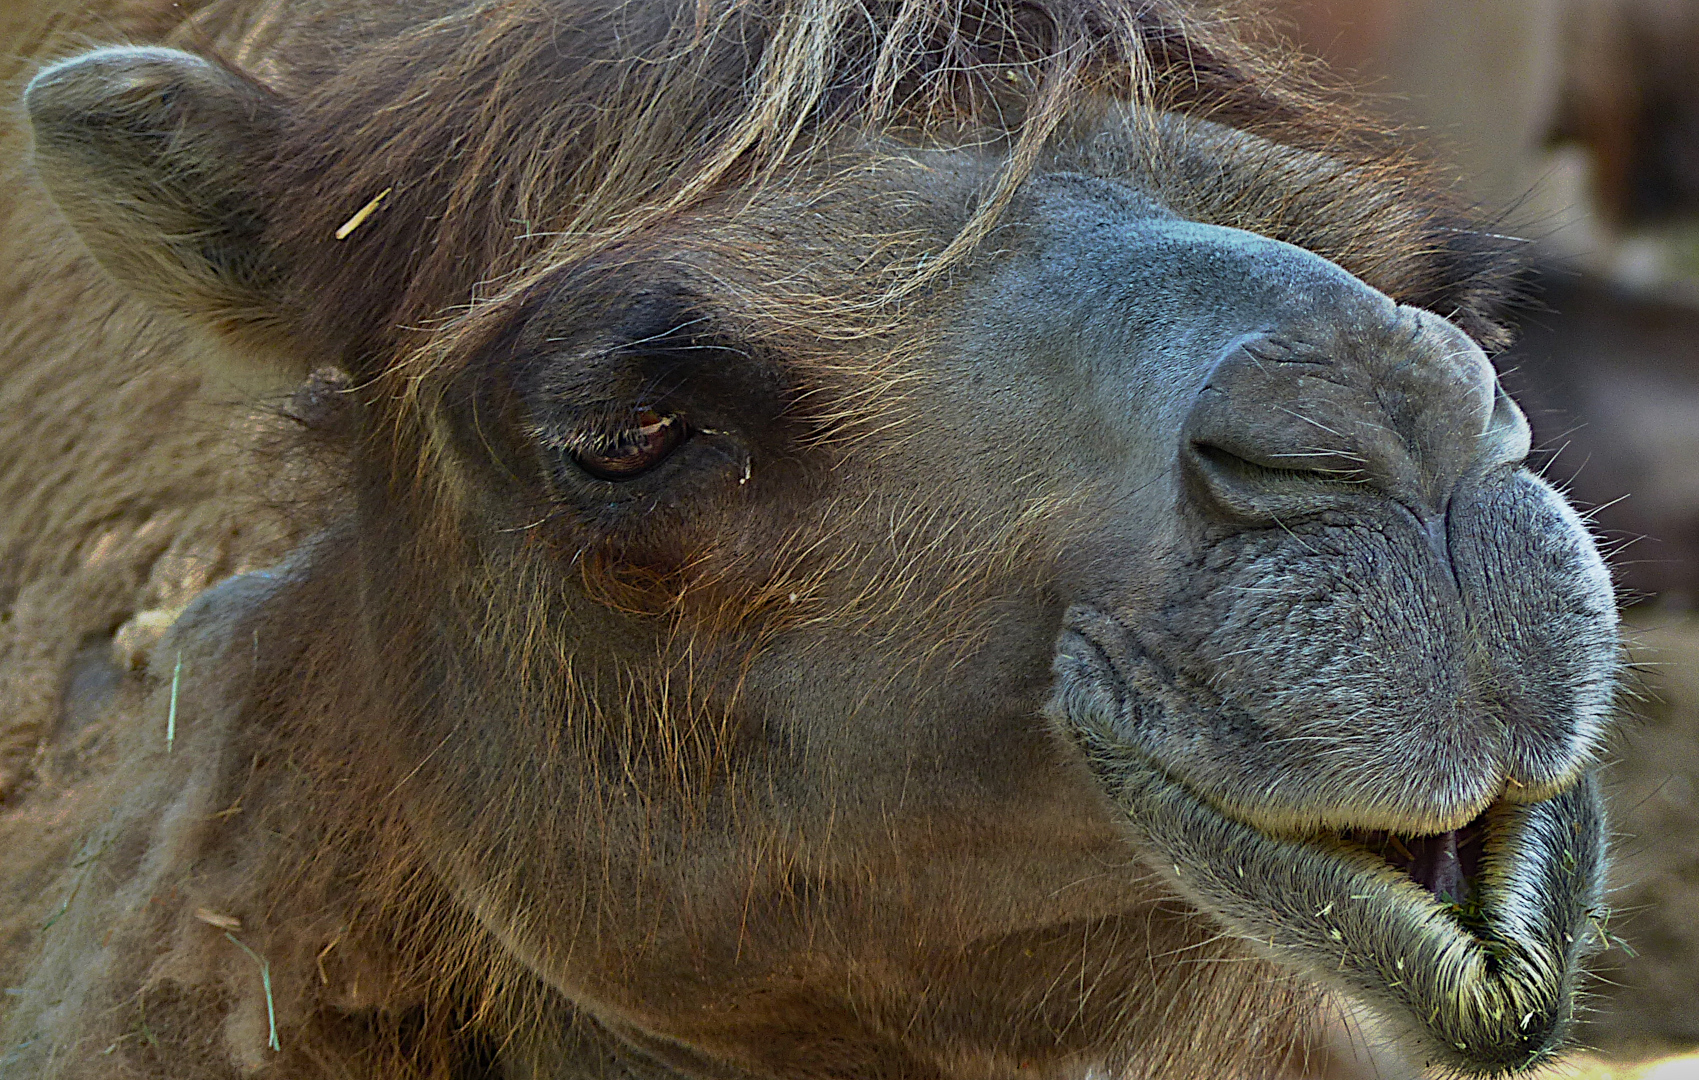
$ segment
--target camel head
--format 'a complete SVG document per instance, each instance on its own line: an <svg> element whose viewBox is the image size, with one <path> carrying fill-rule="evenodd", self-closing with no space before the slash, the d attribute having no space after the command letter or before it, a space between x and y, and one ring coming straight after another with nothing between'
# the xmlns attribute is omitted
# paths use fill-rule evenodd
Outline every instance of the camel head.
<svg viewBox="0 0 1699 1080"><path fill-rule="evenodd" d="M971 23L987 78L952 99L900 50L933 48L917 24L791 21L670 9L510 4L371 33L330 72L293 53L270 59L266 84L169 48L105 48L44 69L27 93L41 180L101 265L253 386L305 386L294 407L330 478L311 501L325 528L257 600L230 608L228 686L255 738L307 762L283 780L318 810L276 819L295 848L354 850L324 895L358 895L368 950L407 953L394 983L458 1003L506 986L453 1037L500 1017L499 1051L557 1063L626 1056L689 1075L1071 1075L1106 1066L1152 1075L1261 1075L1293 1053L1321 985L1381 1011L1423 1059L1472 1076L1517 1071L1563 1046L1600 902L1604 825L1594 779L1619 664L1611 581L1582 521L1527 465L1528 427L1489 363L1493 258L1411 172L1302 134L1303 103L1247 97L1223 50L1186 49L1134 19L1111 57L1097 22ZM278 1003L287 1048L326 1010L311 979ZM1122 66L1134 45L1167 97L1067 74ZM280 872L249 855L198 878L238 896ZM400 934L396 880L434 897Z"/></svg>

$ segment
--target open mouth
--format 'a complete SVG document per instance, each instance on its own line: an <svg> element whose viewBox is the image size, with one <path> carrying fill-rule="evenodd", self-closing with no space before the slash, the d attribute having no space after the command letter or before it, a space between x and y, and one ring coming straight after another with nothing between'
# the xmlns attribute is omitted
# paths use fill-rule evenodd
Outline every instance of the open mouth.
<svg viewBox="0 0 1699 1080"><path fill-rule="evenodd" d="M1359 845L1376 855L1426 889L1442 904L1451 906L1466 918L1470 912L1478 912L1480 904L1480 873L1488 836L1487 811L1462 827L1435 835L1406 836L1382 830L1345 830L1339 834L1342 842Z"/></svg>
<svg viewBox="0 0 1699 1080"><path fill-rule="evenodd" d="M1351 829L1300 837L1272 835L1224 813L1126 745L1089 713L1064 718L1106 792L1126 812L1156 865L1173 870L1173 884L1198 906L1231 927L1252 948L1363 1000L1413 1039L1426 1062L1460 1075L1494 1076L1535 1066L1562 1047L1573 1019L1575 994L1586 957L1598 947L1592 919L1602 893L1604 833L1600 801L1591 774L1546 800L1519 804L1502 798L1462 828L1424 837Z"/></svg>

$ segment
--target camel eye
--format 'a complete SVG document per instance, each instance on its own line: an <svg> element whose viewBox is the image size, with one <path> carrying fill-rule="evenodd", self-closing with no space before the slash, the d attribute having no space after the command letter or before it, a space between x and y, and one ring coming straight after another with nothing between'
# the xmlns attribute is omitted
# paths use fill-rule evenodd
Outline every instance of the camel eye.
<svg viewBox="0 0 1699 1080"><path fill-rule="evenodd" d="M594 478L606 481L622 481L638 477L661 463L684 441L688 430L678 415L663 414L644 407L632 414L630 426L612 432L586 435L570 454L580 468Z"/></svg>

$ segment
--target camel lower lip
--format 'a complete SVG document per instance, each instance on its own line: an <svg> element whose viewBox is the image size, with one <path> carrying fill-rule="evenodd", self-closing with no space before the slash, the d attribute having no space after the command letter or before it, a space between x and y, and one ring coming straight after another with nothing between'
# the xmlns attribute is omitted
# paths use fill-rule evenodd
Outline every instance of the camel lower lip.
<svg viewBox="0 0 1699 1080"><path fill-rule="evenodd" d="M1238 932L1259 951L1364 1000L1413 1037L1427 1061L1463 1075L1492 1076L1533 1066L1561 1048L1572 1021L1583 959L1597 948L1595 924L1603 877L1603 819L1592 776L1550 799L1525 805L1500 801L1465 829L1412 852L1408 840L1374 833L1278 837L1226 816L1088 718L1069 717L1070 726L1102 783L1191 900ZM1474 866L1435 870L1421 858L1472 849ZM1390 848L1397 839L1407 853L1385 858L1374 845ZM1466 894L1441 896L1435 885Z"/></svg>

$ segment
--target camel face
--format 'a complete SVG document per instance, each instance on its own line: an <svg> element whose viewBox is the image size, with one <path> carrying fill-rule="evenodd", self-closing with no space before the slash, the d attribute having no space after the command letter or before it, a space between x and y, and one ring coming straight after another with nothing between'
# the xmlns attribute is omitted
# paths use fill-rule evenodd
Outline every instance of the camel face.
<svg viewBox="0 0 1699 1080"><path fill-rule="evenodd" d="M1068 1076L1103 1067L1174 1076L1274 1071L1298 1045L1318 981L1370 1000L1437 1062L1484 1075L1544 1060L1566 1032L1602 874L1601 813L1591 778L1618 662L1610 581L1574 512L1523 467L1528 432L1474 337L1414 300L1475 320L1475 286L1403 235L1404 262L1330 240L1335 203L1418 205L1366 171L1178 113L1084 118L1010 181L1022 145L845 126L764 172L734 153L690 197L646 194L574 232L627 143L571 168L542 163L563 138L524 108L433 114L420 102L510 91L522 65L584 55L554 39L487 70L468 61L501 35L445 17L324 91L278 94L204 60L163 49L106 49L45 69L28 93L42 182L108 273L267 381L294 384L303 443L329 462L321 530L282 567L207 592L168 638L170 715L205 715L113 811L124 850L153 852L87 895L35 984L60 1076L100 1075L80 1052L124 1000L221 1017L228 1059L310 1077L396 1055L396 1067L578 1077L606 1068L701 1076ZM254 1045L255 991L212 958L206 911L265 935L267 1043ZM151 834L164 803L205 827ZM521 142L467 150L499 120Z"/></svg>

